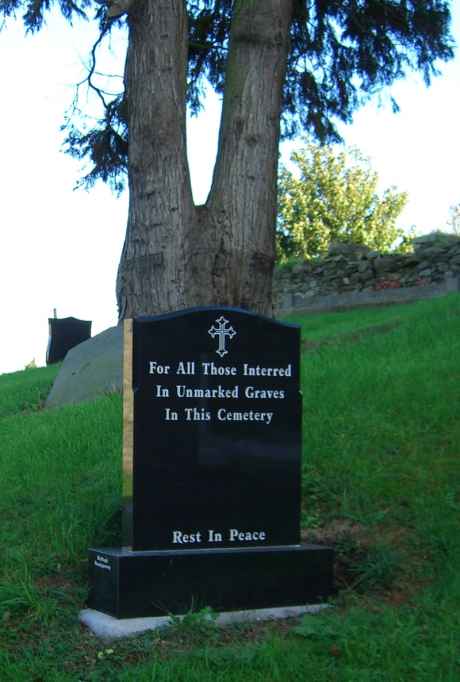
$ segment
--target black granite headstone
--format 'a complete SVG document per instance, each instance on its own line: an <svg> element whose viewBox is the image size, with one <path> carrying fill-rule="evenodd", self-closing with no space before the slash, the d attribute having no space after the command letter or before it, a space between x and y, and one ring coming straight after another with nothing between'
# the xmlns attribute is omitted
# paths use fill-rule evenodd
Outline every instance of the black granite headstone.
<svg viewBox="0 0 460 682"><path fill-rule="evenodd" d="M92 322L82 320L72 317L65 318L49 318L49 336L46 357L46 363L49 365L63 360L69 350L91 337L91 328Z"/></svg>
<svg viewBox="0 0 460 682"><path fill-rule="evenodd" d="M299 544L301 423L301 400L299 390L299 329L237 310L223 312L209 309L156 318L139 318L133 322L134 451L133 482L133 549L178 549Z"/></svg>
<svg viewBox="0 0 460 682"><path fill-rule="evenodd" d="M120 617L184 612L192 606L211 606L220 610L291 605L324 598L332 592L332 549L300 545L301 399L299 384L300 329L238 309L210 307L154 317L143 317L132 320L132 348L128 356L133 419L132 440L124 454L125 500L125 528L129 528L124 549L90 549L91 582L90 605Z"/></svg>

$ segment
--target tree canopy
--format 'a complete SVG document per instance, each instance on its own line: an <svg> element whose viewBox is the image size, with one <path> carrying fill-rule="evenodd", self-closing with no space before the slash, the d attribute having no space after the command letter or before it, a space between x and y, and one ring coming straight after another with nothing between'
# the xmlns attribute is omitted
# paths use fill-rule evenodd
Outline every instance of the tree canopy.
<svg viewBox="0 0 460 682"><path fill-rule="evenodd" d="M369 161L356 150L343 151L310 143L291 155L297 173L282 168L279 181L279 217L277 235L277 252L280 260L290 257L308 258L325 253L332 241L348 241L382 251L388 250L398 238L403 240L404 232L396 226L396 221L407 202L407 195L392 187L385 190L380 197L378 190L378 174L371 169Z"/></svg>
<svg viewBox="0 0 460 682"><path fill-rule="evenodd" d="M339 141L336 121L350 122L354 111L370 97L414 69L421 71L427 85L436 71L436 61L452 58L452 41L449 33L450 13L448 0L294 0L286 76L282 96L282 136L291 137L305 131L322 142ZM109 98L95 84L98 46L114 27L126 23L126 10L133 14L145 0L53 0L2 0L0 11L5 17L21 13L26 29L31 33L43 28L46 12L55 4L68 20L92 18L99 22L101 34L100 40L93 48L88 83L100 92L104 110L97 124L89 131L81 127L78 118L68 123L67 150L75 157L90 160L92 167L84 182L90 186L99 178L118 188L127 167L128 128L127 123L127 103L123 90ZM243 4L254 0L184 0L188 22L187 101L193 112L198 112L203 102L204 87L207 80L218 93L223 93L232 17ZM255 28L248 25L246 39L251 41Z"/></svg>

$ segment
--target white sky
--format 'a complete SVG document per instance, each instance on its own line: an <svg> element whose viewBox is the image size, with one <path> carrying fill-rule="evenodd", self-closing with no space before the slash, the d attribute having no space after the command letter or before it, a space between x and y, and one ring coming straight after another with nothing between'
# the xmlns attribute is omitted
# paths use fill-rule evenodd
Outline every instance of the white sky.
<svg viewBox="0 0 460 682"><path fill-rule="evenodd" d="M69 28L63 20L52 18L49 27L35 36L25 37L21 24L12 22L0 33L0 55L4 66L1 77L2 103L0 110L0 128L2 135L0 174L0 214L2 225L0 241L0 283L2 318L0 326L0 373L20 370L33 359L40 365L44 364L48 334L48 319L56 307L59 318L70 316L93 321L93 335L116 323L115 278L126 226L127 196L117 199L102 183L89 192L72 190L80 175L80 164L61 152L63 137L60 131L64 113L73 98L73 84L83 77L82 65L94 35L89 24L82 29ZM356 114L353 125L340 128L347 144L356 146L371 159L372 166L379 174L382 189L393 185L409 193L409 203L398 224L405 229L414 225L419 234L446 228L449 206L460 202L460 184L458 170L460 155L460 58L457 54L455 61L441 66L442 74L427 90L418 75L398 84L391 91L402 108L399 114L392 113L387 92L381 104L373 102ZM189 123L189 154L196 201L204 201L210 183L217 136L219 102L212 96L204 114ZM454 0L454 36L460 36L460 9ZM285 147L285 156L293 148L291 144Z"/></svg>

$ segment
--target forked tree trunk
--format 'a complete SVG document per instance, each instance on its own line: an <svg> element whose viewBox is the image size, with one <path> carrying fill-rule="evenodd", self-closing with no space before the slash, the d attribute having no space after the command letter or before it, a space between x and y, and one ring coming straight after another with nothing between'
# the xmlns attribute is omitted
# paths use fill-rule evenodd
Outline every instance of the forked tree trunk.
<svg viewBox="0 0 460 682"><path fill-rule="evenodd" d="M206 205L194 207L186 151L186 120L185 101L187 46L187 19L184 0L137 0L129 17L130 35L125 76L129 111L129 182L130 200L127 232L117 279L117 296L120 318L171 311L186 307L213 304L238 306L261 313L272 314L271 291L276 215L276 182L282 85L285 77L289 30L293 0L237 0L234 6L217 158L211 190Z"/></svg>

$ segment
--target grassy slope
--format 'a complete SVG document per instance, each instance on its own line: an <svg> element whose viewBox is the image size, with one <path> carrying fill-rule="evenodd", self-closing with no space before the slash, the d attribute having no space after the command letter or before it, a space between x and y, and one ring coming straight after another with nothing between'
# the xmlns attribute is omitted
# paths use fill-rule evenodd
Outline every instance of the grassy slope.
<svg viewBox="0 0 460 682"><path fill-rule="evenodd" d="M7 374L0 375L0 418L29 410L35 410L40 409L43 401L47 395L60 366L59 364L45 368L33 369Z"/></svg>
<svg viewBox="0 0 460 682"><path fill-rule="evenodd" d="M299 318L303 330L304 464L304 537L336 543L339 557L337 578L342 591L333 610L300 623L236 628L220 633L196 615L162 635L153 634L106 646L77 626L76 615L86 596L86 547L91 544L116 542L116 524L107 522L117 510L121 445L121 400L115 395L89 404L47 411L39 409L55 369L31 370L0 377L0 680L15 680L247 680L456 681L460 678L458 635L460 628L460 579L456 573L460 557L459 514L460 374L460 297L455 294L444 299L404 306Z"/></svg>

